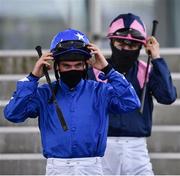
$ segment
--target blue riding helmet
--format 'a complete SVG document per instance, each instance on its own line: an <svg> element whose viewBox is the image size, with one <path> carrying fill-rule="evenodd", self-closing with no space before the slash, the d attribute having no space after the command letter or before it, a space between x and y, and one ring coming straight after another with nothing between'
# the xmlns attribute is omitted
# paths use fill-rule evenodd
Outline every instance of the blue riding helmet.
<svg viewBox="0 0 180 176"><path fill-rule="evenodd" d="M67 30L60 32L56 35L54 37L51 43L50 50L53 54L53 56L55 59L60 57L63 56L63 57L68 54L75 53L82 55L85 59L89 59L91 57L90 50L87 49L87 45L90 43L86 35L81 32L77 30L71 29L67 29Z"/></svg>

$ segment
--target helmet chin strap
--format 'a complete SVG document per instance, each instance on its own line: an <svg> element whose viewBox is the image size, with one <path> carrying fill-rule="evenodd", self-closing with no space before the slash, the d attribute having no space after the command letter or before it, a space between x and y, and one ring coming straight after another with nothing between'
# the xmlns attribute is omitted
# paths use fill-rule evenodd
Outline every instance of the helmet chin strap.
<svg viewBox="0 0 180 176"><path fill-rule="evenodd" d="M58 72L58 63L59 62L55 61L53 66L54 68L54 72L56 80L59 81L60 79Z"/></svg>

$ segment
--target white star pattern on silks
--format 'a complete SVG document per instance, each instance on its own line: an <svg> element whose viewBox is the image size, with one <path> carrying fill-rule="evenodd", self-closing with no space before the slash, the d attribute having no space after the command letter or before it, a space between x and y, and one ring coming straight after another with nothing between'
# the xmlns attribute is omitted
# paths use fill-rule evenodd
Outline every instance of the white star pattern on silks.
<svg viewBox="0 0 180 176"><path fill-rule="evenodd" d="M28 81L30 80L26 77L24 78L18 81L23 82Z"/></svg>
<svg viewBox="0 0 180 176"><path fill-rule="evenodd" d="M82 34L78 33L75 35L77 36L79 40L83 40L84 42L84 36Z"/></svg>

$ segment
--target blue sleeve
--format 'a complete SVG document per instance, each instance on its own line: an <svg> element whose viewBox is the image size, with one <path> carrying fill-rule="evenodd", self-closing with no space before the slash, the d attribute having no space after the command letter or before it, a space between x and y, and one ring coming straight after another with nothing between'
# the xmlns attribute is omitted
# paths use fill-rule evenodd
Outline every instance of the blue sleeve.
<svg viewBox="0 0 180 176"><path fill-rule="evenodd" d="M38 116L38 101L37 94L38 78L32 77L34 76L29 75L29 76L17 82L17 86L16 90L13 95L8 104L5 106L4 111L4 115L7 120L17 123L22 122L29 117L34 118Z"/></svg>
<svg viewBox="0 0 180 176"><path fill-rule="evenodd" d="M173 84L170 72L166 63L163 58L159 58L152 61L153 66L151 74L150 73L149 84L150 90L155 98L156 98L157 102L164 104L170 104L174 102L176 100L177 96L176 89L174 85Z"/></svg>
<svg viewBox="0 0 180 176"><path fill-rule="evenodd" d="M130 112L140 107L140 101L136 93L136 92L131 84L131 83L128 82L124 76L113 69L106 75L106 76L108 80L108 84L110 85L108 89L108 108L110 112L115 113Z"/></svg>

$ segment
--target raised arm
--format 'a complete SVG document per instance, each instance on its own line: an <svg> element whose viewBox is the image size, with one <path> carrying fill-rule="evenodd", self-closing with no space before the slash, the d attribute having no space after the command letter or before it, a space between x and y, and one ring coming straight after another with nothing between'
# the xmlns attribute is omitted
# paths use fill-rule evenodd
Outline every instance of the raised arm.
<svg viewBox="0 0 180 176"><path fill-rule="evenodd" d="M140 102L138 97L132 85L128 82L124 76L116 71L110 66L101 52L99 48L98 49L96 45L91 44L89 47L90 51L91 50L95 57L94 59L89 61L88 63L93 67L104 72L104 75L100 75L103 77L104 76L108 81L108 82L105 86L105 95L102 95L105 100L106 101L107 101L109 111L115 113L127 112L132 111L140 107Z"/></svg>
<svg viewBox="0 0 180 176"><path fill-rule="evenodd" d="M39 98L38 85L38 81L43 75L42 68L44 64L50 69L51 67L49 61L53 59L51 53L47 52L37 61L31 74L30 74L25 78L17 82L17 88L9 102L6 106L4 110L4 114L5 118L11 121L16 123L21 122L28 118L29 117L34 118L38 116L39 114L39 110L38 110L40 105Z"/></svg>

